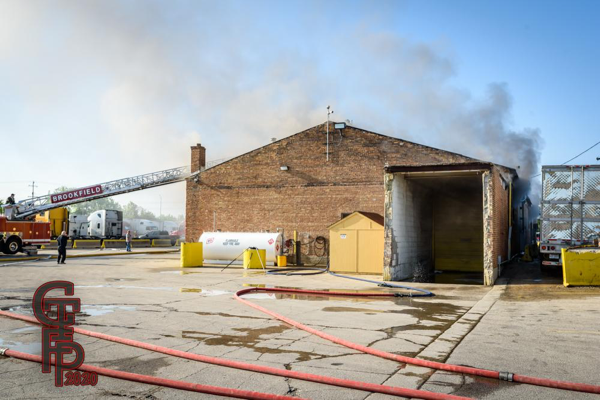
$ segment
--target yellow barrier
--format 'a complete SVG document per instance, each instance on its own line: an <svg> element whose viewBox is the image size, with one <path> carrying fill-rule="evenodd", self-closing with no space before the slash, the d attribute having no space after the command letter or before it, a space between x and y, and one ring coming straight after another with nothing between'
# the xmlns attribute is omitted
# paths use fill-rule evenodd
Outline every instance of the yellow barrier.
<svg viewBox="0 0 600 400"><path fill-rule="evenodd" d="M171 247L172 245L171 239L153 239L152 242L152 247Z"/></svg>
<svg viewBox="0 0 600 400"><path fill-rule="evenodd" d="M51 239L50 244L44 245L41 246L41 249L57 249L58 247L58 245L57 240L52 240ZM70 240L68 240L67 244L67 248L73 247L72 246L72 241Z"/></svg>
<svg viewBox="0 0 600 400"><path fill-rule="evenodd" d="M56 249L58 246L58 244L56 240L52 240L51 239L50 244L44 245L41 246L41 249Z"/></svg>
<svg viewBox="0 0 600 400"><path fill-rule="evenodd" d="M266 249L247 249L244 251L243 268L246 269L262 269L266 267Z"/></svg>
<svg viewBox="0 0 600 400"><path fill-rule="evenodd" d="M198 267L203 266L203 242L198 242L196 243L181 243L181 268Z"/></svg>
<svg viewBox="0 0 600 400"><path fill-rule="evenodd" d="M75 240L73 245L73 249L84 248L100 248L101 246L101 241L99 240Z"/></svg>
<svg viewBox="0 0 600 400"><path fill-rule="evenodd" d="M563 272L564 286L593 286L600 285L600 249L595 248L563 249L562 254Z"/></svg>
<svg viewBox="0 0 600 400"><path fill-rule="evenodd" d="M106 247L115 248L125 248L126 246L126 242L125 240L115 239L105 239L102 243L102 248L108 248Z"/></svg>
<svg viewBox="0 0 600 400"><path fill-rule="evenodd" d="M277 256L277 266L280 267L286 267L287 265L287 256Z"/></svg>

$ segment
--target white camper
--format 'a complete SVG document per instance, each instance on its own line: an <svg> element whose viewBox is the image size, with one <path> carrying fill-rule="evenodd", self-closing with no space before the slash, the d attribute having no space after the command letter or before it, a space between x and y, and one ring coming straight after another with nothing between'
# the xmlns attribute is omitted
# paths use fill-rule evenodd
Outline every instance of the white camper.
<svg viewBox="0 0 600 400"><path fill-rule="evenodd" d="M106 238L121 238L123 235L123 224L122 211L112 210L99 210L92 213L88 217L89 226L88 231L88 237L105 239Z"/></svg>

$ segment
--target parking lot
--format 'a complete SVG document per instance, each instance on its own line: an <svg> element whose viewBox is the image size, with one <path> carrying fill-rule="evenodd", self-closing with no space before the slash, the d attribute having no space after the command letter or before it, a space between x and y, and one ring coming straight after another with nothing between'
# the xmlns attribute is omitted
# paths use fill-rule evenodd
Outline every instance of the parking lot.
<svg viewBox="0 0 600 400"><path fill-rule="evenodd" d="M65 265L57 265L54 259L1 264L0 308L31 316L31 299L38 285L55 279L75 282L75 295L81 298L82 309L76 322L81 328L188 352L307 373L476 398L501 398L590 399L598 396L432 370L388 360L341 346L279 321L234 299L235 292L248 286L379 293L407 291L380 287L366 282L339 278L328 274L308 276L277 276L264 274L262 270L244 270L237 266L180 269L178 253L154 254L142 253L107 257L69 258ZM542 274L535 263L514 263L507 268L496 286L445 284L413 284L434 292L436 297L362 298L256 293L245 296L247 300L326 333L376 349L417 358L568 381L599 384L600 354L600 288L565 288L557 276ZM206 364L76 334L75 340L84 346L86 364L190 382L313 399L384 399L392 396ZM54 374L42 374L40 364L0 357L0 388L3 398L106 398L119 397L147 399L222 398L100 376L97 387L53 387ZM41 355L40 327L0 316L0 346ZM360 277L377 280L377 276Z"/></svg>

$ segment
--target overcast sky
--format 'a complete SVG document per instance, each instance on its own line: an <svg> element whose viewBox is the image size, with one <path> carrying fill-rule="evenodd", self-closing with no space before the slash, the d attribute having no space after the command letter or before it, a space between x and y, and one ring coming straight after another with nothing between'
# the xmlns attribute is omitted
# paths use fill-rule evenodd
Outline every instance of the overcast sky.
<svg viewBox="0 0 600 400"><path fill-rule="evenodd" d="M189 164L190 146L199 142L206 147L209 161L234 156L326 121L326 105L333 106L335 120L350 119L355 126L515 167L524 178L538 173L540 164L560 164L600 140L600 123L596 115L600 26L596 21L600 3L592 1L365 1L115 1L66 1L0 0L0 128L3 172L0 177L0 197L5 198L13 191L19 200L31 195L30 182L36 181L36 194L44 194L59 186L80 187L115 179ZM121 204L131 200L158 214L161 203L163 213L182 214L185 208L185 187L183 183L116 197ZM591 165L600 154L600 146L573 162Z"/></svg>

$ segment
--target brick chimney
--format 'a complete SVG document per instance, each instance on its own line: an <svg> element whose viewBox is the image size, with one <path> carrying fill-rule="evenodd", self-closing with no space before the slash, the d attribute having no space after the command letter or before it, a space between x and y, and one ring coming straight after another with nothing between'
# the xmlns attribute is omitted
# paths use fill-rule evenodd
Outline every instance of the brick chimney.
<svg viewBox="0 0 600 400"><path fill-rule="evenodd" d="M204 169L206 164L206 149L199 142L196 146L191 146L191 171L194 172Z"/></svg>

